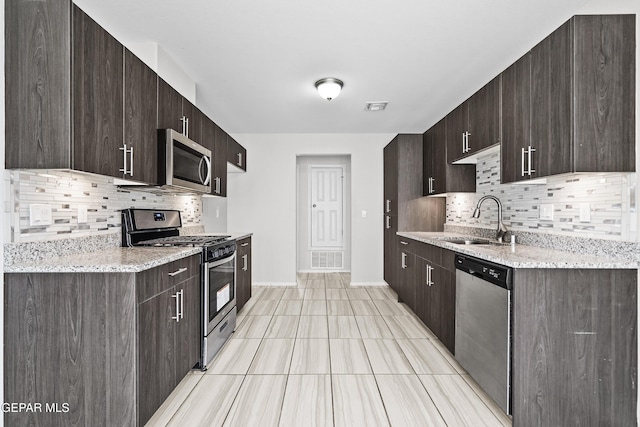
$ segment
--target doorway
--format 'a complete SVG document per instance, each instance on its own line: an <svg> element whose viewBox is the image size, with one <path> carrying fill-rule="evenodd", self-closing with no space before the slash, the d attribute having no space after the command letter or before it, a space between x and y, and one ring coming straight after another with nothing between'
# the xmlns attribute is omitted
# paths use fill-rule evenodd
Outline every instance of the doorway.
<svg viewBox="0 0 640 427"><path fill-rule="evenodd" d="M351 259L350 228L351 192L350 155L298 155L297 160L297 272L349 272Z"/></svg>

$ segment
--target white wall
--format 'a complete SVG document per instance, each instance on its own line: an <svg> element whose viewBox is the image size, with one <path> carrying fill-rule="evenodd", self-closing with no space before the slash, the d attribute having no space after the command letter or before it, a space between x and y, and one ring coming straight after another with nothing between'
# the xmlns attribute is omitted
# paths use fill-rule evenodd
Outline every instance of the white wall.
<svg viewBox="0 0 640 427"><path fill-rule="evenodd" d="M202 203L203 209L201 221L205 228L205 231L211 233L228 232L227 219L227 198L213 196L211 197L202 197Z"/></svg>
<svg viewBox="0 0 640 427"><path fill-rule="evenodd" d="M392 134L234 134L234 138L248 150L252 159L246 174L230 174L228 182L228 230L253 232L253 281L259 283L295 283L296 277L296 155L350 155L352 184L351 217L352 245L351 274L353 283L379 283L383 281L383 236L382 232L383 148L396 135ZM360 214L362 210L367 210L369 216L362 218Z"/></svg>

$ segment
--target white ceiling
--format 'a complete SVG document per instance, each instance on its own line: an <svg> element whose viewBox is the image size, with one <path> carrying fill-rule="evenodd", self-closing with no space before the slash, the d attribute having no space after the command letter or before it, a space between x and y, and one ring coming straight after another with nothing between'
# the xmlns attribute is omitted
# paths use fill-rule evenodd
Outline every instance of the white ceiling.
<svg viewBox="0 0 640 427"><path fill-rule="evenodd" d="M509 65L579 10L588 0L273 0L76 0L77 4L125 44L154 42L170 55L196 83L198 106L229 133L421 133ZM321 77L337 77L345 82L342 94L330 102L319 97L313 83ZM371 101L389 101L384 112L365 112L364 105Z"/></svg>

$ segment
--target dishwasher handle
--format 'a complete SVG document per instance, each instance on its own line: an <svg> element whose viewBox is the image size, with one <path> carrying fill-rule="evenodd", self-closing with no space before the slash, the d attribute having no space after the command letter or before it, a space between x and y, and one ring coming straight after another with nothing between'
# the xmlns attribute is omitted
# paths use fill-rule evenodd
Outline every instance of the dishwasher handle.
<svg viewBox="0 0 640 427"><path fill-rule="evenodd" d="M512 290L513 284L513 269L502 265L460 254L455 254L455 265L457 269L508 290Z"/></svg>

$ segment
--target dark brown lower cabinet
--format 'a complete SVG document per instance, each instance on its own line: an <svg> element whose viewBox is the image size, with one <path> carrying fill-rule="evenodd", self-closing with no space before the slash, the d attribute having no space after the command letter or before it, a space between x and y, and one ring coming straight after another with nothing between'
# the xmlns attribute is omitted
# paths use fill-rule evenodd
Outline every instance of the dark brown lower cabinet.
<svg viewBox="0 0 640 427"><path fill-rule="evenodd" d="M455 341L455 272L453 260L454 253L445 249L398 236L397 243L398 286L396 291L399 296L399 300L405 303L440 340L453 354Z"/></svg>
<svg viewBox="0 0 640 427"><path fill-rule="evenodd" d="M251 269L251 237L247 237L237 241L236 264L236 304L238 313L251 297L252 278Z"/></svg>
<svg viewBox="0 0 640 427"><path fill-rule="evenodd" d="M619 426L636 425L637 379L637 270L613 270L555 269L551 270L515 270L514 277L513 408L513 425L518 426Z"/></svg>
<svg viewBox="0 0 640 427"><path fill-rule="evenodd" d="M442 266L444 260L449 260L449 255L453 256L453 252L420 242L414 249L419 253L416 257L416 279L415 284L416 302L414 311L423 322L440 340L450 351L454 354L455 334L455 273L451 268Z"/></svg>
<svg viewBox="0 0 640 427"><path fill-rule="evenodd" d="M397 215L389 213L384 213L384 220L383 245L384 251L383 255L384 261L384 280L397 294L398 290L398 285L397 272L399 264L398 261L397 235L396 234L398 230L397 225Z"/></svg>
<svg viewBox="0 0 640 427"><path fill-rule="evenodd" d="M138 273L5 273L4 299L4 402L42 404L42 411L4 413L5 425L18 426L38 425L55 426L144 425L190 368L197 364L200 352L200 327L199 254L191 257ZM183 314L178 323L174 318L179 305ZM184 299L181 306L174 296L180 290ZM177 268L188 267L182 273L169 277Z"/></svg>
<svg viewBox="0 0 640 427"><path fill-rule="evenodd" d="M514 426L617 426L636 425L637 391L637 270L575 269L515 269L513 290L512 409ZM402 285L397 291L403 300L450 351L454 354L455 336L456 280L454 252L411 239L398 238L397 253L398 282Z"/></svg>
<svg viewBox="0 0 640 427"><path fill-rule="evenodd" d="M405 303L410 308L414 311L416 310L416 287L417 271L416 256L399 245L398 249L399 255L400 267L398 270L398 290L396 291L398 294L398 300ZM400 245L403 243L400 240Z"/></svg>
<svg viewBox="0 0 640 427"><path fill-rule="evenodd" d="M139 348L138 359L139 367L139 418L141 426L150 418L182 379L199 362L202 336L200 322L200 277L188 274L183 277L184 281L178 283L138 305L138 344ZM174 267L170 264L165 275L179 270L178 265ZM198 272L199 265L194 262L190 271Z"/></svg>

